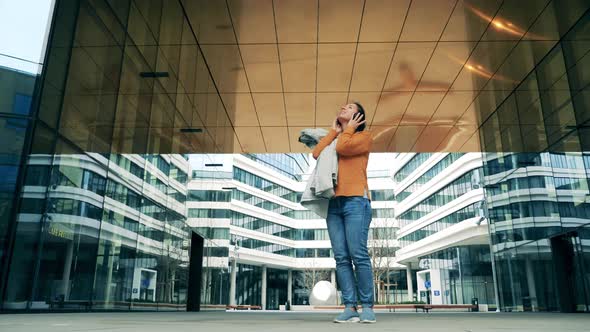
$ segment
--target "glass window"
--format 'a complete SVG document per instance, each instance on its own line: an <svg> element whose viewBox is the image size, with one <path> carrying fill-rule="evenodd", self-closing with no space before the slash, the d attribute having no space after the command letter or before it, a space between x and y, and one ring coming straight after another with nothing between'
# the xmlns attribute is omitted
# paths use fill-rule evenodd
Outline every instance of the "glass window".
<svg viewBox="0 0 590 332"><path fill-rule="evenodd" d="M464 153L448 153L445 157L424 173L411 184L396 196L396 200L400 202L411 195L414 192L418 191L423 185L427 183L444 170L464 155Z"/></svg>
<svg viewBox="0 0 590 332"><path fill-rule="evenodd" d="M481 204L478 202L463 208L449 215L435 221L430 224L399 238L399 243L401 247L404 247L427 237L463 221L481 215L479 208Z"/></svg>
<svg viewBox="0 0 590 332"><path fill-rule="evenodd" d="M294 202L299 202L301 195L301 193L296 192L281 186L275 183L236 167L234 167L233 173L234 179L248 185L252 186L288 200Z"/></svg>
<svg viewBox="0 0 590 332"><path fill-rule="evenodd" d="M27 167L27 174L25 180L25 185L32 186L45 186L49 185L49 177L50 179L49 173L50 167L41 165L31 165Z"/></svg>
<svg viewBox="0 0 590 332"><path fill-rule="evenodd" d="M398 183L407 177L412 173L423 163L431 157L434 153L419 153L414 155L411 160L404 165L394 176L394 180Z"/></svg>
<svg viewBox="0 0 590 332"><path fill-rule="evenodd" d="M170 174L170 163L165 160L161 155L143 155L144 158L149 162L155 166L161 171L163 172L165 176L169 176Z"/></svg>
<svg viewBox="0 0 590 332"><path fill-rule="evenodd" d="M188 190L188 198L190 201L209 202L229 202L231 197L231 192L227 191L203 190Z"/></svg>
<svg viewBox="0 0 590 332"><path fill-rule="evenodd" d="M129 159L123 155L117 154L108 154L105 156L120 167L126 170L136 177L140 179L144 179L144 168Z"/></svg>
<svg viewBox="0 0 590 332"><path fill-rule="evenodd" d="M173 164L170 164L170 177L178 182L182 184L186 183L188 180L188 175L183 171Z"/></svg>
<svg viewBox="0 0 590 332"><path fill-rule="evenodd" d="M394 192L392 189L386 189L382 190L371 190L371 200L374 201L393 201L395 197Z"/></svg>
<svg viewBox="0 0 590 332"><path fill-rule="evenodd" d="M205 209L189 208L188 211L188 218L230 218L230 211L225 209Z"/></svg>
<svg viewBox="0 0 590 332"><path fill-rule="evenodd" d="M228 228L224 228L202 227L195 227L197 228L193 228L193 229L206 239L225 239L229 240L230 236L230 232Z"/></svg>
<svg viewBox="0 0 590 332"><path fill-rule="evenodd" d="M244 154L244 156L255 161L280 173L297 181L301 181L301 175L307 172L309 167L308 154Z"/></svg>
<svg viewBox="0 0 590 332"><path fill-rule="evenodd" d="M205 249L204 256L207 257L228 257L229 255L229 248L227 247L209 247Z"/></svg>
<svg viewBox="0 0 590 332"><path fill-rule="evenodd" d="M398 217L401 227L406 226L454 200L472 190L480 188L482 179L480 167L465 174L427 198L400 215Z"/></svg>

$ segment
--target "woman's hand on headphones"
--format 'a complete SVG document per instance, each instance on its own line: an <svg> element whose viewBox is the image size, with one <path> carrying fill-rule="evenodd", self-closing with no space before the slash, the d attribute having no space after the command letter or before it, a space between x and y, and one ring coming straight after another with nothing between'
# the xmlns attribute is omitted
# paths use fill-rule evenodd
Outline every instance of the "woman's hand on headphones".
<svg viewBox="0 0 590 332"><path fill-rule="evenodd" d="M333 123L332 128L334 130L339 134L342 132L342 127L339 122L337 118L336 118Z"/></svg>
<svg viewBox="0 0 590 332"><path fill-rule="evenodd" d="M361 125L365 123L366 121L364 118L363 114L356 112L353 116L349 121L347 125L348 126L352 127L355 130Z"/></svg>

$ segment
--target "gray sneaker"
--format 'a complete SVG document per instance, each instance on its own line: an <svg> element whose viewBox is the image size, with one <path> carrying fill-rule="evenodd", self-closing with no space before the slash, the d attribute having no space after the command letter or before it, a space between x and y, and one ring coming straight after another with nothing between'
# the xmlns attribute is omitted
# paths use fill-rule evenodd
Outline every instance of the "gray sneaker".
<svg viewBox="0 0 590 332"><path fill-rule="evenodd" d="M346 307L342 313L337 316L334 320L335 323L356 323L360 321L359 315L357 311L353 310L349 307Z"/></svg>
<svg viewBox="0 0 590 332"><path fill-rule="evenodd" d="M360 316L360 323L376 323L376 318L373 309L370 307L363 307Z"/></svg>

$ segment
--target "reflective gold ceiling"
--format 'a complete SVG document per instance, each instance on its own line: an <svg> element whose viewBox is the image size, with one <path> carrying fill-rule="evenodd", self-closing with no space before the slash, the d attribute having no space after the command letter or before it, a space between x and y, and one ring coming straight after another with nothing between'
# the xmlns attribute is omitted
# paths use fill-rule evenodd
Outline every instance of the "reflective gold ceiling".
<svg viewBox="0 0 590 332"><path fill-rule="evenodd" d="M104 8L89 0L88 20L99 20L112 31L112 21L127 21L127 34L111 33L113 40L99 44L91 31L85 36L79 20L73 59L83 69L85 63L99 63L102 72L89 68L70 73L70 79L79 82L69 87L64 100L78 111L102 102L85 96L89 86L101 81L95 90L111 89L117 96L111 125L104 136L112 135L111 151L194 152L304 152L309 150L298 141L299 130L312 127L328 128L341 105L354 100L363 104L368 114L368 128L375 136L374 152L481 151L480 137L502 138L504 130L489 123L499 107L512 98L516 88L527 103L519 105L517 120L504 116L503 128L516 126L521 137L523 125L531 126L530 134L544 124L544 115L523 119L524 115L534 113L540 97L535 69L590 8L590 1L502 0L231 0L171 1L133 1L123 14L112 3ZM109 52L110 43L125 46L120 74L112 74L120 82L111 88L103 77L109 73L92 52ZM78 116L65 117L61 127L72 131L65 136L91 150ZM541 150L547 146L547 137L533 139L528 150ZM556 66L551 78L556 82L566 73L567 66ZM590 50L587 33L571 42ZM144 72L164 72L168 77L138 78ZM99 133L98 127L109 125L101 122L100 110L96 110L94 132ZM146 147L138 147L137 135L146 135ZM568 121L557 121L557 127L572 126ZM577 60L589 62L583 50ZM490 131L480 135L480 128L490 126ZM108 10L115 12L110 20ZM561 90L571 93L571 87Z"/></svg>

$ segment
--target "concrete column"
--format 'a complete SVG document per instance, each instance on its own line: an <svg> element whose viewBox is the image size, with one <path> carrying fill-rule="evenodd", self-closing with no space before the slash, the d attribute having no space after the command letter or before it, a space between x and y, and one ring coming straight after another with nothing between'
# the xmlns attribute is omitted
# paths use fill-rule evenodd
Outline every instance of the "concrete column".
<svg viewBox="0 0 590 332"><path fill-rule="evenodd" d="M229 304L232 305L236 305L236 283L237 263L237 259L234 258L232 262L232 266L230 276L230 285L229 300Z"/></svg>
<svg viewBox="0 0 590 332"><path fill-rule="evenodd" d="M490 249L491 261L492 268L492 272L494 291L496 307L496 312L501 312L500 308L499 291L498 279L497 278L495 262L495 257L491 241L489 245Z"/></svg>
<svg viewBox="0 0 590 332"><path fill-rule="evenodd" d="M512 255L514 254L509 254L508 253L509 257L507 257L508 261L508 272L510 283L511 297L514 304L517 300L516 292L515 288L515 284L512 269Z"/></svg>
<svg viewBox="0 0 590 332"><path fill-rule="evenodd" d="M293 277L292 270L288 270L288 275L287 294L287 299L290 305L292 305L292 293Z"/></svg>
<svg viewBox="0 0 590 332"><path fill-rule="evenodd" d="M387 284L385 292L386 292L385 303L388 304L390 303L390 271L387 271L386 280L386 284Z"/></svg>
<svg viewBox="0 0 590 332"><path fill-rule="evenodd" d="M66 250L62 275L62 293L64 296L64 300L67 301L69 297L69 292L70 278L72 262L73 258L74 242L73 240L68 240L68 244ZM109 285L106 286L109 287Z"/></svg>
<svg viewBox="0 0 590 332"><path fill-rule="evenodd" d="M207 285L207 292L206 294L209 302L207 303L214 303L215 298L213 296L214 291L213 286L213 270L208 267L206 268L207 272L207 277L208 283L203 285ZM219 297L219 304L223 304L222 289L223 288L219 288L218 299ZM220 269L220 271L217 275L218 281L220 286L223 287L221 280L222 271Z"/></svg>
<svg viewBox="0 0 590 332"><path fill-rule="evenodd" d="M205 295L203 296L202 297L202 304L208 304L212 303L209 297L210 293L210 289L209 285L210 281L209 276L209 269L207 268L203 268L201 274L202 274L201 278L202 282L202 288L201 293Z"/></svg>
<svg viewBox="0 0 590 332"><path fill-rule="evenodd" d="M112 278L114 263L114 256L116 251L114 249L111 245L107 245L104 252L103 263L105 260L109 260L106 262L107 268L108 273L106 277L106 284L104 290L104 301L108 303L109 302L114 302L111 298L111 288Z"/></svg>
<svg viewBox="0 0 590 332"><path fill-rule="evenodd" d="M262 310L266 310L267 302L266 300L267 296L267 267L263 265L262 270L262 277L261 302Z"/></svg>
<svg viewBox="0 0 590 332"><path fill-rule="evenodd" d="M534 270L532 261L530 259L526 259L526 274L529 293L529 296L531 300L532 311L538 311L538 306L536 290L536 286Z"/></svg>
<svg viewBox="0 0 590 332"><path fill-rule="evenodd" d="M175 283L175 277L176 271L173 271L171 274L171 283L169 291L170 293L170 301L174 301L174 297Z"/></svg>
<svg viewBox="0 0 590 332"><path fill-rule="evenodd" d="M408 301L413 301L414 296L413 283L413 274L411 268L411 264L409 263L408 262L406 271L407 275L407 285L408 297Z"/></svg>
<svg viewBox="0 0 590 332"><path fill-rule="evenodd" d="M337 282L337 278L336 271L335 269L331 271L331 282L333 286L334 286L336 290L338 289ZM336 296L336 304L339 305L340 305L340 297L338 296ZM337 292L338 294L338 291Z"/></svg>

